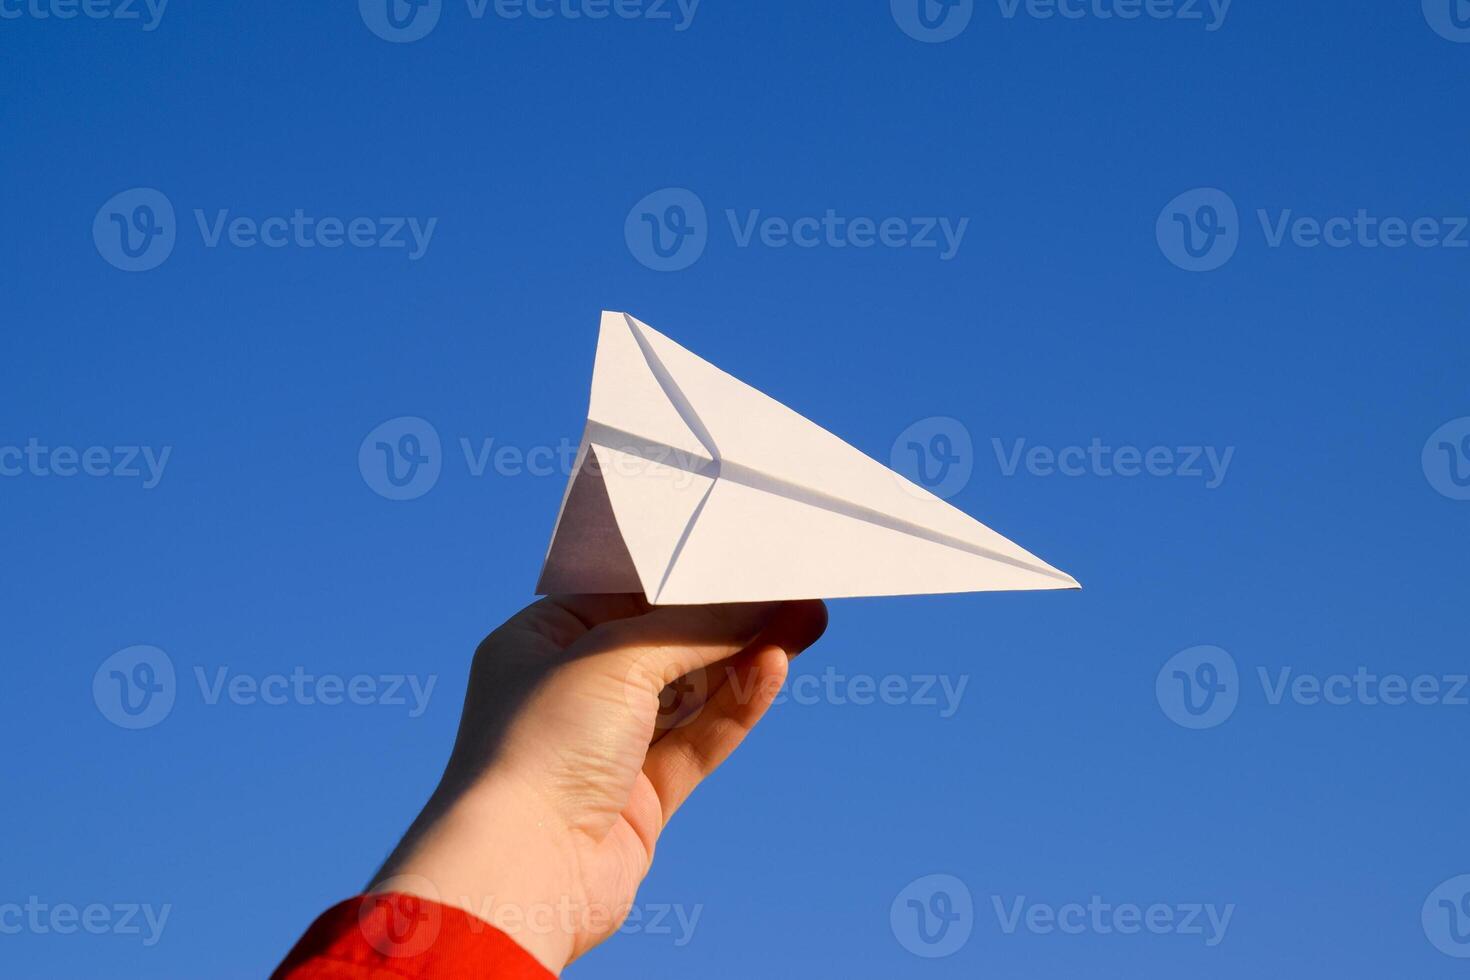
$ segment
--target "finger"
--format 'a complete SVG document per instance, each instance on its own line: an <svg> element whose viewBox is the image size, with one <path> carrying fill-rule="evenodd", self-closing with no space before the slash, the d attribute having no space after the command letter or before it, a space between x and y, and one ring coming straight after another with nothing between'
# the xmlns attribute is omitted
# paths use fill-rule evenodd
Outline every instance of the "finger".
<svg viewBox="0 0 1470 980"><path fill-rule="evenodd" d="M645 614L652 608L642 593L626 593L622 594L559 595L548 596L545 601L555 604L572 613L589 629L603 623Z"/></svg>
<svg viewBox="0 0 1470 980"><path fill-rule="evenodd" d="M757 639L760 644L778 646L794 657L815 643L824 634L829 622L828 610L824 602L817 600L800 600L786 603L778 615L769 622Z"/></svg>
<svg viewBox="0 0 1470 980"><path fill-rule="evenodd" d="M702 709L730 681L737 654L674 680L659 692L659 710L651 743L656 743L669 732L690 723ZM746 650L767 645L780 647L793 657L812 645L822 635L828 622L827 609L821 601L799 601L785 604L775 616L747 646Z"/></svg>
<svg viewBox="0 0 1470 980"><path fill-rule="evenodd" d="M762 645L742 653L731 668L732 676L698 715L687 726L672 731L650 748L643 769L659 800L664 826L702 780L730 756L771 705L787 675L789 659L785 649L771 645Z"/></svg>
<svg viewBox="0 0 1470 980"><path fill-rule="evenodd" d="M641 593L594 595L558 595L545 597L522 610L505 623L499 630L518 633L529 632L552 641L558 649L567 647L598 625L644 614L651 609Z"/></svg>
<svg viewBox="0 0 1470 980"><path fill-rule="evenodd" d="M657 698L658 708L649 745L655 743L669 731L683 726L693 719L727 679L729 670L739 655L738 653L671 681L659 693Z"/></svg>
<svg viewBox="0 0 1470 980"><path fill-rule="evenodd" d="M591 629L567 651L570 656L599 659L626 678L632 686L656 696L668 683L739 652L783 609L783 603L748 603L741 604L659 607L644 615L604 623Z"/></svg>

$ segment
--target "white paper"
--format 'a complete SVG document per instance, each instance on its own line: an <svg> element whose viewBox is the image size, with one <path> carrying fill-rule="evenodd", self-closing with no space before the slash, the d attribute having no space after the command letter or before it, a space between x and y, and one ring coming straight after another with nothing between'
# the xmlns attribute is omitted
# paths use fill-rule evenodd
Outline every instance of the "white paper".
<svg viewBox="0 0 1470 980"><path fill-rule="evenodd" d="M538 594L640 592L657 605L1007 590L1079 589L1072 578L783 405L708 363L628 314L603 312L595 364L588 421L537 589Z"/></svg>

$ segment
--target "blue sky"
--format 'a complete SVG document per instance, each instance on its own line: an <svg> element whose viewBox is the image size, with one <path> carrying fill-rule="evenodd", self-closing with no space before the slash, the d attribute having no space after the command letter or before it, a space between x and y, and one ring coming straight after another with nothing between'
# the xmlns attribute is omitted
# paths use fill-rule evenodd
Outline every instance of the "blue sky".
<svg viewBox="0 0 1470 980"><path fill-rule="evenodd" d="M0 517L7 681L0 689L6 804L0 815L0 971L8 976L249 977L265 974L319 910L359 889L432 788L453 734L470 654L480 637L529 600L565 481L557 450L580 435L600 309L626 310L876 456L931 481L957 505L1084 582L1084 592L842 600L774 715L679 817L639 898L641 923L586 958L568 976L1153 977L1460 975L1470 948L1463 744L1470 426L1465 160L1470 4L1421 3L935 2L469 3L201 4L0 0L0 200L8 232L0 238ZM360 447L381 424L439 439L423 484L398 494ZM123 704L116 676L157 691Z"/></svg>

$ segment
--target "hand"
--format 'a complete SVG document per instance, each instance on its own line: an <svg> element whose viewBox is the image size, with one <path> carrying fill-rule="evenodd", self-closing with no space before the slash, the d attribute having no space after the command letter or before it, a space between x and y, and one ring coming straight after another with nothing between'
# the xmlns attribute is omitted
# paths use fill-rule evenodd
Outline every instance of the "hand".
<svg viewBox="0 0 1470 980"><path fill-rule="evenodd" d="M489 636L476 651L459 733L443 778L427 805L369 889L417 894L465 910L506 932L554 973L615 932L626 918L664 826L702 780L730 755L770 705L786 677L789 659L816 641L826 627L826 608L820 601L650 608L641 596L560 596L530 605Z"/></svg>

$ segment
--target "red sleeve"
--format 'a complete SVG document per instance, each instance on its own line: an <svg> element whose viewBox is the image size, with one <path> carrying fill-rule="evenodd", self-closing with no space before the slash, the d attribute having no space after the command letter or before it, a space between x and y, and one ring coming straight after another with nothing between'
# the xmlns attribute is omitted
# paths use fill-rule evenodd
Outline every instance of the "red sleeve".
<svg viewBox="0 0 1470 980"><path fill-rule="evenodd" d="M552 980L553 974L503 932L464 911L412 895L385 893L359 896L339 904L320 915L273 974L273 980L437 980L444 978L482 978L486 980Z"/></svg>

